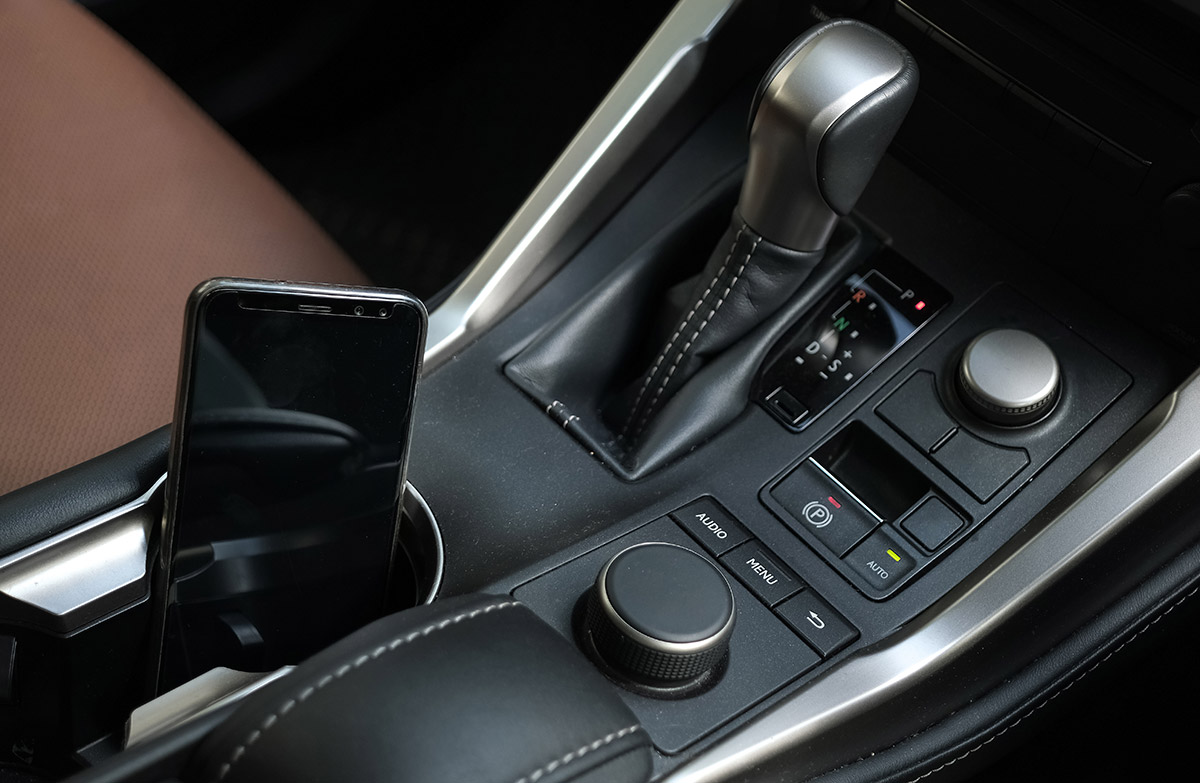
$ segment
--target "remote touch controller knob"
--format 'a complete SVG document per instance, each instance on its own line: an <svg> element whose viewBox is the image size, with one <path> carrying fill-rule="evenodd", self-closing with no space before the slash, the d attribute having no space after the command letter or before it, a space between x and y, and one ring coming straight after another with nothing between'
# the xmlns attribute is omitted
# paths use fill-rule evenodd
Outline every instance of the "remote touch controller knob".
<svg viewBox="0 0 1200 783"><path fill-rule="evenodd" d="M987 331L977 336L966 348L959 364L958 385L962 401L974 413L987 422L1002 426L1022 426L1035 422L1049 413L1059 396L1061 377L1059 362L1050 346L1037 336L1021 329L1001 328Z"/></svg>
<svg viewBox="0 0 1200 783"><path fill-rule="evenodd" d="M734 596L725 577L714 563L687 548L668 543L649 543L632 546L615 555L601 570L589 595L584 623L599 656L612 668L641 684L664 686L684 685L714 669L726 656L735 618Z"/></svg>

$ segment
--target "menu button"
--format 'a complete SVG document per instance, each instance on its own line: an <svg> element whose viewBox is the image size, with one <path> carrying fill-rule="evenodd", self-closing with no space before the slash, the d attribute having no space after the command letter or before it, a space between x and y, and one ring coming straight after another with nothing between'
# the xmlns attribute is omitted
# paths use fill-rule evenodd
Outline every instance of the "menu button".
<svg viewBox="0 0 1200 783"><path fill-rule="evenodd" d="M792 571L781 564L758 541L752 540L721 557L721 563L728 569L752 592L768 606L773 606L799 591L802 585L799 579Z"/></svg>

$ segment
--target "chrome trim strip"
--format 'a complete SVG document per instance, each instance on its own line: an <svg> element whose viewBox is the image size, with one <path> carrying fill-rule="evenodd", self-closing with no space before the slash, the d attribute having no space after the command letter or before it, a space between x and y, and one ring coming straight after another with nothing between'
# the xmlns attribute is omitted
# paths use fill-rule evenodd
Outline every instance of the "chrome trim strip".
<svg viewBox="0 0 1200 783"><path fill-rule="evenodd" d="M404 502L404 509L410 520L415 521L419 515L429 526L429 538L425 541L434 559L432 576L430 577L428 591L421 602L426 605L433 602L437 596L444 578L445 554L443 536L434 514L420 492L410 483L406 483Z"/></svg>
<svg viewBox="0 0 1200 783"><path fill-rule="evenodd" d="M1052 585L1064 579L1105 542L1134 521L1173 488L1200 471L1200 371L1142 421L1151 428L1134 449L1060 514L1026 540L998 553L951 594L890 639L842 663L674 771L665 780L675 783L697 783L726 780L749 773L756 765L785 753L796 759L840 727L890 702L913 705L912 693L969 652Z"/></svg>
<svg viewBox="0 0 1200 783"><path fill-rule="evenodd" d="M145 493L130 502L0 559L0 612L10 621L17 620L67 633L145 595L151 532L161 519L162 488L167 476L163 473ZM420 575L427 586L422 603L432 603L443 581L445 556L441 530L427 502L411 484L406 484L405 506L411 520L426 524L428 529L414 532L423 554L433 557L428 576Z"/></svg>
<svg viewBox="0 0 1200 783"><path fill-rule="evenodd" d="M285 666L274 671L265 673L249 673L221 667L213 669L134 709L126 723L125 749L145 742L202 715L239 700L290 673L296 666Z"/></svg>
<svg viewBox="0 0 1200 783"><path fill-rule="evenodd" d="M164 475L139 497L119 507L0 559L0 601L17 603L4 611L4 616L12 621L18 617L35 625L52 625L54 630L65 631L94 620L144 595L150 534L160 515Z"/></svg>
<svg viewBox="0 0 1200 783"><path fill-rule="evenodd" d="M864 510L880 524L885 520L877 514L871 507L813 457L809 456L807 462L811 464L832 483L843 494L848 497Z"/></svg>
<svg viewBox="0 0 1200 783"><path fill-rule="evenodd" d="M577 223L606 185L691 85L699 70L699 58L688 56L706 45L712 34L741 0L680 0L514 216L495 238L466 277L448 299L430 315L424 370L432 371L519 304L515 297L536 271L545 271L549 253Z"/></svg>

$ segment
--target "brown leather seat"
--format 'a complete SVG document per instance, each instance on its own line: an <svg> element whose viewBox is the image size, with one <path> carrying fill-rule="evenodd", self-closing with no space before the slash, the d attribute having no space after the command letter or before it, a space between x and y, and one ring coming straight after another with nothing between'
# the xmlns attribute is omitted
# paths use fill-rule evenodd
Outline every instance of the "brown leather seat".
<svg viewBox="0 0 1200 783"><path fill-rule="evenodd" d="M87 12L65 0L0 0L0 494L112 449L171 420L184 303L191 288L208 277L226 275L363 283L366 278L280 187L164 77Z"/></svg>

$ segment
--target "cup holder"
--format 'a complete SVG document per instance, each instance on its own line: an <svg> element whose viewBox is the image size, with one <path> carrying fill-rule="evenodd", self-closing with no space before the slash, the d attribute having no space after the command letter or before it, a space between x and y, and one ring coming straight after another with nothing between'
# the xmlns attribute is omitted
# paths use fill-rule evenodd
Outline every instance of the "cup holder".
<svg viewBox="0 0 1200 783"><path fill-rule="evenodd" d="M130 721L128 740L142 740L205 711L220 699L233 699L286 672L286 667L264 677L217 668L180 689L140 707L146 682L144 647L149 614L150 566L155 556L155 532L161 522L164 475L137 499L0 559L0 657L7 653L10 669L7 681L0 671L0 687L19 688L24 700L10 704L8 713L0 716L0 748L36 742L47 760L72 758L76 749L94 742L101 736L118 732L136 706L143 719ZM432 602L441 587L444 565L443 537L433 514L419 491L407 483L399 528L390 612ZM14 687L13 670L20 678Z"/></svg>
<svg viewBox="0 0 1200 783"><path fill-rule="evenodd" d="M399 542L394 583L393 606L396 610L433 602L442 583L444 564L444 550L440 528L430 508L420 493L411 483L406 483L399 533Z"/></svg>

